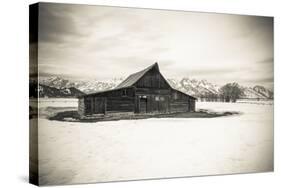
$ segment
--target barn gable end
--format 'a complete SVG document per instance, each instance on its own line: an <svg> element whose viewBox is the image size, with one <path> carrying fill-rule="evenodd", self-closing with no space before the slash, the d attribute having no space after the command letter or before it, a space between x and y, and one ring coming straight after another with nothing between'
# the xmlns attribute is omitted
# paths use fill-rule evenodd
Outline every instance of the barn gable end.
<svg viewBox="0 0 281 188"><path fill-rule="evenodd" d="M130 75L124 81L119 84L116 88L131 87L133 86L139 88L157 88L170 89L171 87L160 72L159 69L158 63L156 63L152 65L143 70Z"/></svg>
<svg viewBox="0 0 281 188"><path fill-rule="evenodd" d="M156 62L140 79L133 84L136 88L146 88L163 89L171 89L171 87L162 75L159 70L158 64Z"/></svg>

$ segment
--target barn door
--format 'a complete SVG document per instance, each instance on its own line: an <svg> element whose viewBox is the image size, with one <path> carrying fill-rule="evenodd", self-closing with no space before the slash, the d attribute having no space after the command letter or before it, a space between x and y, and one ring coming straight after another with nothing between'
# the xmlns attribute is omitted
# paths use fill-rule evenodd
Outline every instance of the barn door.
<svg viewBox="0 0 281 188"><path fill-rule="evenodd" d="M147 98L140 98L140 108L139 112L142 113L147 113Z"/></svg>
<svg viewBox="0 0 281 188"><path fill-rule="evenodd" d="M91 98L86 98L85 101L85 115L90 115L92 112L92 102Z"/></svg>
<svg viewBox="0 0 281 188"><path fill-rule="evenodd" d="M168 111L168 97L164 96L160 96L159 98L158 105L158 112L163 113L169 112Z"/></svg>
<svg viewBox="0 0 281 188"><path fill-rule="evenodd" d="M102 97L96 97L95 100L94 106L95 105L94 109L94 113L97 114L105 114L106 108L106 98Z"/></svg>

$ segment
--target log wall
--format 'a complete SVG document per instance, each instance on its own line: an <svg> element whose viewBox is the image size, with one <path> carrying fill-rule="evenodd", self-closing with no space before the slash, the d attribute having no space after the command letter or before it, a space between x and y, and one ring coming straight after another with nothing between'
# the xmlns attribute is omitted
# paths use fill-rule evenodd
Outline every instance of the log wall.
<svg viewBox="0 0 281 188"><path fill-rule="evenodd" d="M181 92L176 90L172 90L171 93L171 99L170 108L170 112L184 112L195 111L195 100L189 96Z"/></svg>

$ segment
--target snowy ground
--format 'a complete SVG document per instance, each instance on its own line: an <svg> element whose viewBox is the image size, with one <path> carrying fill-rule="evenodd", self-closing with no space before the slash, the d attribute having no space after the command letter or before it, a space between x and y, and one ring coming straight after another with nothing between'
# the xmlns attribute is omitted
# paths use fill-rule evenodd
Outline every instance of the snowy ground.
<svg viewBox="0 0 281 188"><path fill-rule="evenodd" d="M72 98L40 98L39 101L39 108L50 107L78 107L78 99ZM30 105L34 107L36 106L37 102L37 100L33 99L30 100Z"/></svg>
<svg viewBox="0 0 281 188"><path fill-rule="evenodd" d="M241 103L221 103L197 102L197 109L208 109L216 111L239 111L243 114L217 118L161 119L127 120L92 123L83 123L50 121L46 119L40 119L39 130L39 168L40 184L68 184L98 182L141 179L222 174L273 171L273 105L265 105ZM40 101L40 107L55 106L76 107L78 102L52 102Z"/></svg>

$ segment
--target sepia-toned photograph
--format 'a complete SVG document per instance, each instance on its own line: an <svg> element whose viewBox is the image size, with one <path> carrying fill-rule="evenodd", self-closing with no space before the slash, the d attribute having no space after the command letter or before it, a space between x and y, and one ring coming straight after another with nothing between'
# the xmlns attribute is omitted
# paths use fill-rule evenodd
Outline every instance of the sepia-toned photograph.
<svg viewBox="0 0 281 188"><path fill-rule="evenodd" d="M90 5L47 3L38 3L29 6L29 134L29 154L29 182L38 185L59 185L186 177L247 173L270 172L274 170L274 128L273 124L274 100L274 36L273 32L274 17L166 10Z"/></svg>

